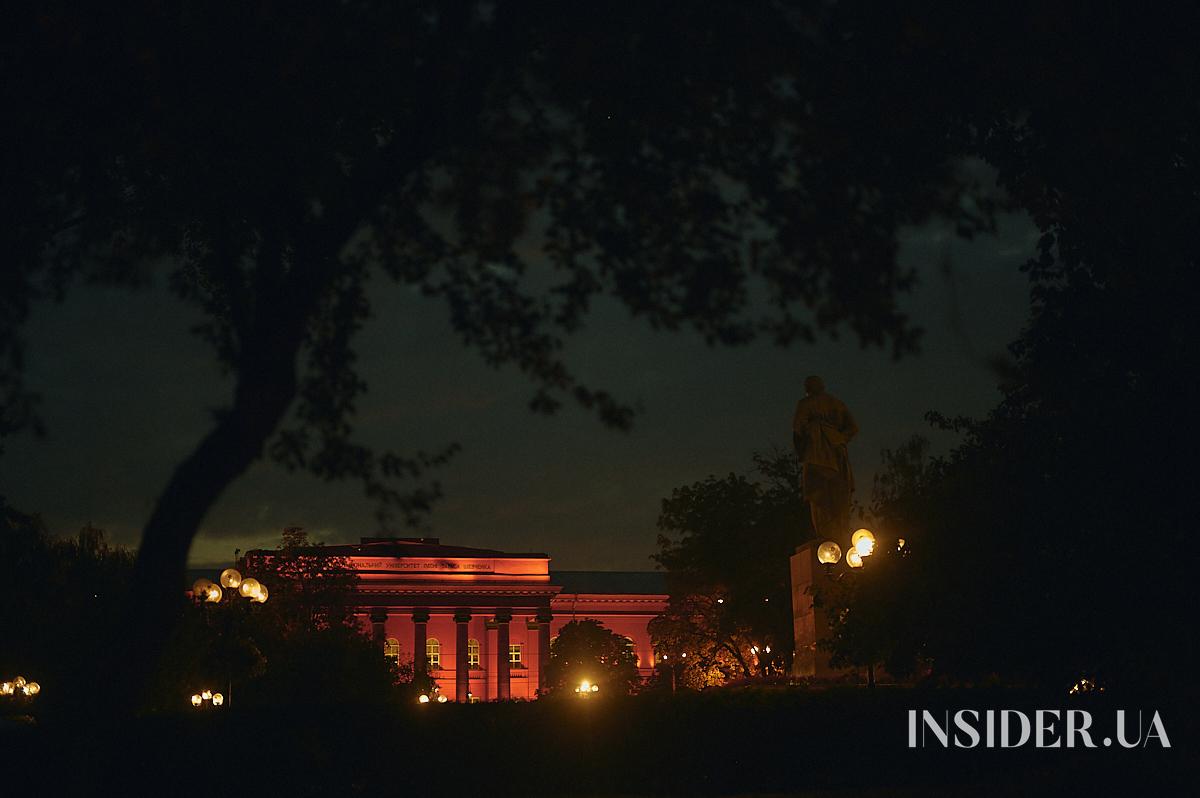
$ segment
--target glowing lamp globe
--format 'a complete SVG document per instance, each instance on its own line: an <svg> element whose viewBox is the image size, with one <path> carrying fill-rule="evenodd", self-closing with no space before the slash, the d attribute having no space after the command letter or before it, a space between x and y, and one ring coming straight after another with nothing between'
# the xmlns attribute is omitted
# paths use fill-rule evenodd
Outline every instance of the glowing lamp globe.
<svg viewBox="0 0 1200 798"><path fill-rule="evenodd" d="M440 703L444 703L448 700L446 696L444 695L439 695L437 698L437 702Z"/></svg>
<svg viewBox="0 0 1200 798"><path fill-rule="evenodd" d="M26 679L22 676L18 676L13 680L13 684L18 688L24 687L27 683Z"/></svg>
<svg viewBox="0 0 1200 798"><path fill-rule="evenodd" d="M268 588L264 585L260 583L258 592L252 599L257 603L264 603L267 601L269 594Z"/></svg>
<svg viewBox="0 0 1200 798"><path fill-rule="evenodd" d="M259 592L260 583L253 577L242 580L239 587L239 592L243 597L252 598Z"/></svg>
<svg viewBox="0 0 1200 798"><path fill-rule="evenodd" d="M206 597L208 593L208 588L213 584L210 579L200 578L195 581L192 588L194 596L202 599Z"/></svg>
<svg viewBox="0 0 1200 798"><path fill-rule="evenodd" d="M210 583L207 590L206 601L212 603L219 603L223 597L223 591L219 585Z"/></svg>
<svg viewBox="0 0 1200 798"><path fill-rule="evenodd" d="M223 694L219 693L214 693L212 697L212 702L214 706L221 706L224 702L224 698Z"/></svg>
<svg viewBox="0 0 1200 798"><path fill-rule="evenodd" d="M861 568L863 565L863 559L857 548L851 548L846 555L846 563L852 568Z"/></svg>
<svg viewBox="0 0 1200 798"><path fill-rule="evenodd" d="M873 544L875 541L875 535L868 529L864 528L860 528L853 533L851 539L851 544L856 547L858 546L860 540L865 539L869 539Z"/></svg>
<svg viewBox="0 0 1200 798"><path fill-rule="evenodd" d="M593 684L590 689L592 693L598 692L599 688L598 684Z"/></svg>
<svg viewBox="0 0 1200 798"><path fill-rule="evenodd" d="M832 565L837 563L841 559L842 553L840 546L836 542L830 541L826 541L817 548L817 558L820 563L828 565Z"/></svg>
<svg viewBox="0 0 1200 798"><path fill-rule="evenodd" d="M198 707L202 703L202 699L201 695L197 694L193 694L190 699L192 705Z"/></svg>
<svg viewBox="0 0 1200 798"><path fill-rule="evenodd" d="M424 704L429 703L429 699L428 695L423 694L419 696L418 701L419 703Z"/></svg>
<svg viewBox="0 0 1200 798"><path fill-rule="evenodd" d="M228 589L236 589L240 586L242 579L240 572L232 568L227 568L221 572L219 579L222 586Z"/></svg>
<svg viewBox="0 0 1200 798"><path fill-rule="evenodd" d="M14 693L14 686L12 682L5 682L0 685L0 694L5 695L10 695Z"/></svg>
<svg viewBox="0 0 1200 798"><path fill-rule="evenodd" d="M854 550L862 557L866 557L872 555L875 544L874 541L868 538L862 538L854 545Z"/></svg>
<svg viewBox="0 0 1200 798"><path fill-rule="evenodd" d="M208 690L202 691L201 696L204 700L208 700L212 698L212 691Z"/></svg>
<svg viewBox="0 0 1200 798"><path fill-rule="evenodd" d="M27 694L31 696L37 695L40 691L40 684L36 682L29 682L26 686Z"/></svg>

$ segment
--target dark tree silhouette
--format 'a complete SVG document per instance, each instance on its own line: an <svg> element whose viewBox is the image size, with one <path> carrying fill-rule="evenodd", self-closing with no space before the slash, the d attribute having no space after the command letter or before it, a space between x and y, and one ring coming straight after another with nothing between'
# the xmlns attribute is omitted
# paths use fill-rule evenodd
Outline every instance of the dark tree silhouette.
<svg viewBox="0 0 1200 798"><path fill-rule="evenodd" d="M611 631L598 621L588 619L580 621L571 621L563 626L551 645L547 674L549 689L556 694L568 695L585 680L600 687L602 693L627 694L633 691L639 683L636 655L628 639Z"/></svg>
<svg viewBox="0 0 1200 798"><path fill-rule="evenodd" d="M920 114L930 100L917 85L883 87L856 67L824 6L710 4L685 10L651 3L604 14L557 4L350 3L307 11L256 2L223 9L205 3L135 4L101 10L60 6L28 12L5 27L5 104L13 134L5 151L5 290L1 293L3 432L36 424L35 403L22 386L19 328L32 300L60 293L78 279L136 284L166 274L174 290L206 312L201 333L234 380L231 401L165 486L143 530L131 622L137 647L160 647L192 537L217 496L264 452L289 468L362 481L369 497L413 520L437 495L436 483L402 490L396 479L420 476L450 453L375 453L351 437L355 401L365 387L355 371L352 337L369 310L364 281L376 270L448 304L455 331L491 364L518 366L534 384L533 410L551 413L565 398L593 409L607 425L628 426L630 409L604 391L579 382L560 357L562 338L580 327L593 297L612 295L657 329L695 328L712 343L736 344L763 333L782 343L848 328L863 342L910 352L917 336L894 302L912 278L895 264L896 228L940 214L971 230L989 224L953 160L960 148Z"/></svg>
<svg viewBox="0 0 1200 798"><path fill-rule="evenodd" d="M799 484L799 466L793 453L779 450L755 456L754 479L736 473L677 488L663 501L659 521L659 552L652 557L667 574L670 602L666 611L649 624L655 647L689 669L688 684L715 683L724 679L786 672L791 656L792 631L789 556L813 534ZM679 656L688 652L687 662Z"/></svg>
<svg viewBox="0 0 1200 798"><path fill-rule="evenodd" d="M36 404L22 383L20 328L31 303L83 279L135 284L166 274L175 290L207 312L201 331L235 381L230 402L166 485L144 528L137 566L140 599L130 607L135 648L160 646L193 534L220 493L264 452L287 467L362 480L369 496L411 518L436 498L436 483L403 490L396 479L421 476L448 453L380 454L352 439L354 403L364 387L354 368L352 336L369 309L363 283L376 269L448 305L456 332L492 365L513 364L532 379L534 409L550 413L564 400L579 402L616 427L630 423L629 409L601 389L579 383L560 356L563 338L582 325L592 299L612 295L657 329L694 328L714 343L734 344L762 334L782 343L848 330L862 342L911 352L917 336L895 303L913 277L896 266L896 229L940 214L966 234L988 229L996 201L962 164L962 157L980 157L995 169L1009 204L1028 210L1046 235L1034 272L1039 334L1018 348L1027 393L1014 388L1012 412L1047 411L1044 435L1111 417L1096 405L1081 411L1078 391L1124 396L1117 417L1133 418L1156 398L1165 417L1184 418L1196 395L1177 384L1174 357L1192 337L1196 242L1196 11L1013 2L982 10L965 3L932 11L851 3L640 3L601 12L575 3L346 3L308 11L274 4L136 3L94 9L45 3L13 15L1 34L5 120L0 281L0 434L37 425ZM1175 444L1150 450L1129 424L1108 428L1145 463L1187 452ZM1144 469L1128 487L1153 506L1179 486ZM1094 331L1089 357L1073 357L1080 329ZM1094 473L1104 457L1080 443ZM1095 321L1115 318L1133 321L1113 329Z"/></svg>

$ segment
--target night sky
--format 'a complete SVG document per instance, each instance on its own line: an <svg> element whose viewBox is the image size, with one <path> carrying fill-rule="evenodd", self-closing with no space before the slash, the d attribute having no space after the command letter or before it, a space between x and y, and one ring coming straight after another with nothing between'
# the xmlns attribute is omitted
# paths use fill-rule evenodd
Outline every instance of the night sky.
<svg viewBox="0 0 1200 798"><path fill-rule="evenodd" d="M927 434L942 452L954 441L930 430L921 417L930 408L949 414L981 415L997 402L996 377L985 362L1016 336L1028 313L1028 288L1019 266L1033 253L1037 232L1025 217L1002 218L999 235L965 242L937 225L906 232L900 262L918 268L921 284L902 304L926 332L920 354L895 362L887 351L863 350L850 339L782 350L763 342L746 348L709 349L694 333L654 333L614 304L597 306L585 331L570 342L568 360L583 379L643 408L631 433L612 431L574 406L549 419L527 411L531 387L514 369L492 370L453 337L444 307L379 278L371 287L374 315L359 338L360 366L371 389L360 405L358 437L379 447L435 449L456 440L464 449L439 475L447 495L431 516L429 533L455 544L549 553L557 569L651 569L660 500L676 486L749 467L752 451L790 446L790 417L806 374L818 373L855 414L862 432L850 447L862 501L868 499L881 448L896 446L915 433ZM139 292L78 286L64 304L39 306L29 324L28 385L43 395L48 438L14 437L0 460L0 490L17 509L42 513L54 533L70 534L90 520L119 542L135 546L141 526L172 469L194 447L210 423L207 409L223 405L230 389L204 344L187 331L199 316L168 293L161 285ZM259 462L218 501L192 547L191 565L227 562L235 550L274 545L283 526L300 525L325 542L347 542L378 531L372 507L355 483L327 483Z"/></svg>

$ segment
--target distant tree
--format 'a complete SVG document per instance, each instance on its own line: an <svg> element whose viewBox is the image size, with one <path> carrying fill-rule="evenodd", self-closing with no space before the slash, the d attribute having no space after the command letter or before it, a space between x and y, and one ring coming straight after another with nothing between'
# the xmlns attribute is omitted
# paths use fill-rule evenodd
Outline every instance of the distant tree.
<svg viewBox="0 0 1200 798"><path fill-rule="evenodd" d="M118 635L127 592L131 589L134 558L129 550L108 544L104 531L88 524L73 539L52 537L40 517L19 512L0 497L0 614L5 620L0 640L0 658L8 669L19 669L22 675L45 686L37 704L44 708L70 710L86 701L87 694L95 689L94 655L111 650ZM183 603L179 594L176 606Z"/></svg>
<svg viewBox="0 0 1200 798"><path fill-rule="evenodd" d="M799 467L793 454L780 450L754 456L754 474L759 481L735 473L721 479L714 477L674 490L671 497L664 500L659 520L659 552L652 557L666 572L671 597L667 610L651 622L650 631L657 650L675 657L688 652L687 668L731 678L785 672L792 652L789 557L797 546L813 535L799 488Z"/></svg>
<svg viewBox="0 0 1200 798"><path fill-rule="evenodd" d="M611 631L598 621L590 619L566 623L551 644L547 676L551 692L561 694L570 693L585 680L600 686L602 694L628 694L640 684L636 658L628 639Z"/></svg>
<svg viewBox="0 0 1200 798"><path fill-rule="evenodd" d="M248 684L252 701L283 704L301 694L318 703L349 701L384 703L394 701L410 692L400 685L413 682L412 664L389 660L354 613L354 588L358 577L346 558L326 554L323 542L311 541L303 528L291 527L283 529L279 549L240 558L245 576L252 576L269 587L269 600L263 605L251 606L246 630L264 658L263 670Z"/></svg>
<svg viewBox="0 0 1200 798"><path fill-rule="evenodd" d="M357 628L358 622L354 614L354 590L358 577L347 558L326 554L323 543L309 540L307 533L300 526L283 529L279 548L270 551L240 557L238 563L246 576L252 576L268 586L269 600L261 609L261 614L269 617L271 626L284 633L292 627L317 628L344 626Z"/></svg>
<svg viewBox="0 0 1200 798"><path fill-rule="evenodd" d="M208 686L232 685L238 705L282 705L301 700L307 703L361 702L378 704L395 702L425 684L415 680L411 662L390 661L354 615L353 591L357 576L345 558L324 554L322 542L311 541L300 527L283 529L279 549L242 556L236 564L244 578L253 577L268 587L269 598L263 605L239 599L215 605L197 603L189 607L170 641L153 700L162 708L178 708L190 692Z"/></svg>

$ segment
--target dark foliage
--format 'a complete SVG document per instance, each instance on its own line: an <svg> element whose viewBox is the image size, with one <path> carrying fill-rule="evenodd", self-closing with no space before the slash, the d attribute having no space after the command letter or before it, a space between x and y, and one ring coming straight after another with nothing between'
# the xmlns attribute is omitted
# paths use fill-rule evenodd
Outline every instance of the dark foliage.
<svg viewBox="0 0 1200 798"><path fill-rule="evenodd" d="M948 797L966 795L1187 795L1194 779L1190 754L1197 739L1195 715L1163 709L1173 748L1031 750L907 749L905 712L917 705L939 714L965 707L1008 707L1032 714L1035 708L1062 705L1060 692L835 690L725 690L675 696L647 695L612 700L466 705L410 705L406 712L348 703L338 708L297 705L288 713L262 711L153 719L122 726L118 735L90 736L71 726L33 728L9 737L6 750L23 766L12 768L5 784L16 785L25 777L49 794L104 795L145 792L149 785L187 785L209 773L213 783L235 784L289 796L433 794L542 795L904 795ZM1138 705L1139 696L1079 696L1070 706L1090 710L1098 718L1112 718L1114 708ZM445 764L448 750L458 757L453 768Z"/></svg>
<svg viewBox="0 0 1200 798"><path fill-rule="evenodd" d="M575 401L618 428L631 420L624 402L575 378L560 352L596 297L612 296L657 329L691 328L722 345L764 335L782 343L848 331L860 341L912 352L917 333L895 304L913 276L896 266L896 230L941 215L967 235L989 229L998 202L1027 211L1045 235L1031 264L1034 317L1008 365L1006 399L913 499L913 538L928 553L941 589L959 599L929 629L947 673L1030 669L1029 646L1064 672L1096 667L1124 679L1159 673L1193 642L1173 610L1187 604L1185 496L1195 449L1184 429L1199 396L1186 370L1196 332L1200 68L1194 7L1021 2L929 8L852 3L637 3L601 15L581 4L346 3L305 10L269 4L133 3L112 7L49 3L17 10L2 31L4 127L0 292L0 435L37 425L36 403L24 386L20 330L32 303L85 280L134 285L162 278L206 313L200 331L235 381L229 405L168 482L144 528L129 635L116 649L162 648L191 538L219 494L262 455L326 478L358 478L372 499L414 521L439 494L425 474L451 453L380 453L353 438L354 406L365 386L354 368L353 335L369 311L364 281L376 270L447 305L455 332L491 364L515 366L530 378L536 411ZM960 166L975 157L994 168L1002 198Z"/></svg>
<svg viewBox="0 0 1200 798"><path fill-rule="evenodd" d="M782 344L846 330L863 343L912 352L917 332L896 306L913 276L896 265L897 229L939 215L970 231L989 229L991 201L956 161L973 150L970 122L928 83L946 70L918 52L909 69L864 70L861 48L895 58L894 21L812 4L641 4L600 15L575 4L363 2L300 9L261 3L228 6L186 2L25 8L3 28L5 141L0 322L0 433L36 424L36 402L24 388L20 329L33 301L60 295L79 279L133 285L162 278L206 315L198 330L234 381L230 403L216 413L212 430L171 476L144 528L137 574L145 599L131 606L131 646L161 648L190 541L215 499L260 456L330 479L357 478L382 511L415 523L440 493L426 473L454 452L383 453L354 439L352 420L364 384L356 369L352 338L369 312L366 279L379 272L447 305L454 331L492 365L515 365L533 384L532 409L547 413L572 400L618 428L631 423L629 407L577 378L561 357L564 338L583 324L593 298L612 296L657 329L695 329L714 344L736 344L762 334Z"/></svg>
<svg viewBox="0 0 1200 798"><path fill-rule="evenodd" d="M0 614L4 619L0 642L0 662L15 672L2 674L7 680L19 674L43 686L36 703L40 710L54 711L84 704L88 693L100 687L95 682L94 658L110 650L119 636L119 625L133 570L133 555L127 550L109 545L103 531L88 525L74 539L50 537L41 519L15 510L0 498ZM127 699L137 688L119 684L113 687Z"/></svg>
<svg viewBox="0 0 1200 798"><path fill-rule="evenodd" d="M671 598L667 611L649 624L656 651L668 655L667 666L683 669L675 675L687 686L698 687L721 683L728 679L785 672L790 659L792 641L789 560L796 546L812 537L811 525L799 488L799 468L791 452L776 451L768 455L756 455L754 474L758 481L734 473L722 479L714 477L676 489L663 505L659 520L659 553L652 557L666 571Z"/></svg>
<svg viewBox="0 0 1200 798"><path fill-rule="evenodd" d="M207 688L222 692L233 706L280 707L299 701L307 705L358 702L393 706L414 694L411 663L390 663L344 608L343 584L354 575L331 558L290 557L291 549L311 546L298 529L285 533L282 561L252 573L270 584L270 600L262 605L228 597L219 606L187 600L181 584L174 603L172 633L153 680L144 685L127 678L108 683L99 680L95 662L106 654L126 663L145 656L145 652L113 650L121 636L126 595L135 591L133 553L107 544L103 530L86 526L74 540L50 537L38 518L20 513L0 501L0 562L4 563L0 610L7 620L0 641L0 658L10 670L42 685L42 691L31 704L38 718L52 723L85 718L88 712L106 703L98 694L105 693L132 709L172 714L192 712L188 696Z"/></svg>
<svg viewBox="0 0 1200 798"><path fill-rule="evenodd" d="M550 691L570 698L575 688L585 681L599 686L604 695L623 695L633 692L638 685L637 658L628 639L609 630L598 621L588 619L566 623L551 644L547 676Z"/></svg>

